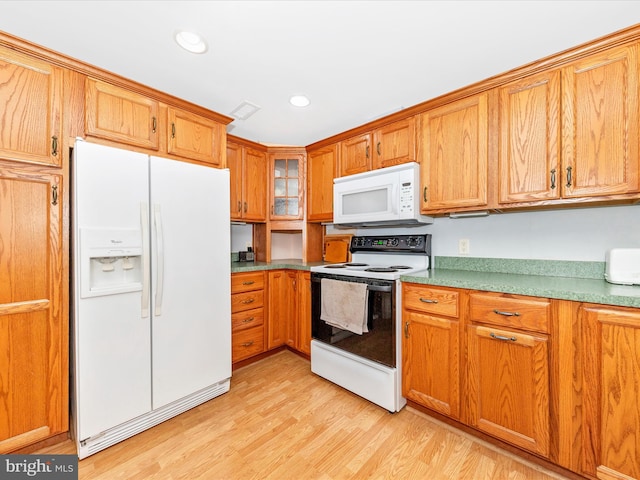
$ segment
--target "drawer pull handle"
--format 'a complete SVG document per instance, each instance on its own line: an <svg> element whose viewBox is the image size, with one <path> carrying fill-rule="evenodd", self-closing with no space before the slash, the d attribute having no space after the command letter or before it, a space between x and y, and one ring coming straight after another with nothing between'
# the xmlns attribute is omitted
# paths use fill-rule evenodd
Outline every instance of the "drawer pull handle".
<svg viewBox="0 0 640 480"><path fill-rule="evenodd" d="M493 309L494 313L496 313L496 314L510 317L511 316L520 316L520 313L516 312L511 312L501 311L497 309Z"/></svg>
<svg viewBox="0 0 640 480"><path fill-rule="evenodd" d="M404 331L405 338L409 338L409 327L410 323L409 322L405 322Z"/></svg>
<svg viewBox="0 0 640 480"><path fill-rule="evenodd" d="M249 323L253 321L254 321L254 317L249 317L245 319L243 319L243 323Z"/></svg>
<svg viewBox="0 0 640 480"><path fill-rule="evenodd" d="M254 341L248 341L250 342L246 342L241 345L244 347L249 347L253 345L254 343Z"/></svg>
<svg viewBox="0 0 640 480"><path fill-rule="evenodd" d="M255 300L254 298L251 298L247 299L241 302L244 304L249 304L254 302Z"/></svg>
<svg viewBox="0 0 640 480"><path fill-rule="evenodd" d="M245 281L244 280L243 285L252 285L256 282L254 281Z"/></svg>
<svg viewBox="0 0 640 480"><path fill-rule="evenodd" d="M438 302L438 300L434 299L429 299L421 297L420 296L419 300L424 303L433 304L437 304Z"/></svg>
<svg viewBox="0 0 640 480"><path fill-rule="evenodd" d="M490 335L492 338L503 341L509 341L516 342L517 340L517 338L515 336L509 337L498 335L497 335L492 332L491 331Z"/></svg>

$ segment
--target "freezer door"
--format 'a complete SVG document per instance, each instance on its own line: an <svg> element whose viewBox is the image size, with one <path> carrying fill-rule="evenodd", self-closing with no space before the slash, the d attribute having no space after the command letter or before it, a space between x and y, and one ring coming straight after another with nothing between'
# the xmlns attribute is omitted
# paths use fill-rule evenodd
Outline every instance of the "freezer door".
<svg viewBox="0 0 640 480"><path fill-rule="evenodd" d="M151 407L151 371L150 316L143 317L143 292L140 275L129 278L132 274L129 269L137 260L126 260L122 253L139 254L144 250L148 251L149 239L143 235L148 226L141 223L148 215L148 156L109 147L78 141L73 150L72 236L73 332L74 414L78 441L97 435L103 431L150 411ZM82 284L96 286L92 294L82 295ZM95 248L104 248L104 262L95 261L101 256L95 254ZM124 282L127 288L106 288ZM118 251L125 242L130 251ZM88 268L90 261L96 264ZM92 257L83 260L83 255Z"/></svg>
<svg viewBox="0 0 640 480"><path fill-rule="evenodd" d="M229 171L155 157L151 157L150 175L152 231L152 333L153 409L158 408L230 377L231 373L230 264Z"/></svg>

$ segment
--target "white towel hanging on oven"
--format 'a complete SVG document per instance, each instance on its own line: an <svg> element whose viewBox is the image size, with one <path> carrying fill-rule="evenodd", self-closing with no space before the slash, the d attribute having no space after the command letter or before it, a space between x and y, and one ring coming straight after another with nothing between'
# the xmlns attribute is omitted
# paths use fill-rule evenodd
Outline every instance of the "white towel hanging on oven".
<svg viewBox="0 0 640 480"><path fill-rule="evenodd" d="M367 283L351 282L322 278L321 283L321 319L330 325L353 332L360 335L368 332L367 324L368 310L368 298Z"/></svg>

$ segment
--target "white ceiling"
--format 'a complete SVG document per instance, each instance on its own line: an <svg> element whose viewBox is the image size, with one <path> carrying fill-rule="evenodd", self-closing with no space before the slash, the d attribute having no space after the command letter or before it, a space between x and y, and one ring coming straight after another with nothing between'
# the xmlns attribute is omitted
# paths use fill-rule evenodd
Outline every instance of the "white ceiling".
<svg viewBox="0 0 640 480"><path fill-rule="evenodd" d="M1 30L229 116L245 100L262 108L247 120L235 120L227 130L234 135L266 144L306 145L440 95L640 22L640 1L541 1L415 1L86 1L0 1L0 26ZM181 50L172 40L176 29L189 29L203 34L210 48L203 56ZM311 99L311 105L304 109L288 104L289 96L304 93Z"/></svg>

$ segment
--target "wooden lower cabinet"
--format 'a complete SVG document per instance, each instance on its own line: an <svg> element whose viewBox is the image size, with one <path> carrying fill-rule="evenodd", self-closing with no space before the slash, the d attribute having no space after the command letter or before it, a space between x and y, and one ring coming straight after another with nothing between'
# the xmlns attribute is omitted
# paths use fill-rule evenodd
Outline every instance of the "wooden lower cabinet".
<svg viewBox="0 0 640 480"><path fill-rule="evenodd" d="M290 307L292 308L289 319L288 326L287 345L296 350L310 356L311 326L311 274L307 271L288 271L289 279L289 287L293 289L291 297Z"/></svg>
<svg viewBox="0 0 640 480"><path fill-rule="evenodd" d="M544 335L526 334L520 331L500 329L485 326L469 325L467 332L467 360L469 421L472 426L496 437L545 457L549 455L550 442L549 353L548 338Z"/></svg>
<svg viewBox="0 0 640 480"><path fill-rule="evenodd" d="M455 290L439 289L405 283L403 287L403 378L403 396L417 402L439 413L458 419L460 415L460 341L459 294Z"/></svg>
<svg viewBox="0 0 640 480"><path fill-rule="evenodd" d="M290 276L288 270L276 270L268 272L269 306L269 310L267 332L267 348L271 349L282 346L286 344L289 333L288 325L291 311L291 296L290 292L293 287L293 281L295 277Z"/></svg>
<svg viewBox="0 0 640 480"><path fill-rule="evenodd" d="M583 305L578 312L583 327L582 344L583 393L582 422L584 429L582 437L582 473L604 480L640 480L640 310L634 309L596 305Z"/></svg>
<svg viewBox="0 0 640 480"><path fill-rule="evenodd" d="M549 457L551 441L550 382L550 349L549 326L551 322L551 304L549 300L514 295L485 292L472 292L469 297L469 313L467 329L466 359L468 422L475 428L544 457Z"/></svg>
<svg viewBox="0 0 640 480"><path fill-rule="evenodd" d="M64 321L66 310L64 306L62 211L63 186L61 174L53 174L40 171L0 166L0 356L0 453L11 452L68 430L68 322Z"/></svg>
<svg viewBox="0 0 640 480"><path fill-rule="evenodd" d="M232 319L232 363L238 362L265 351L265 291L266 285L264 272L232 273L231 289L232 295L231 303Z"/></svg>

